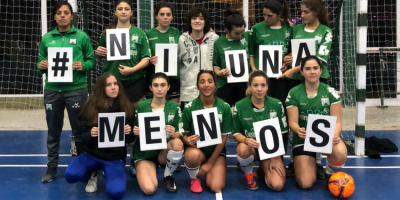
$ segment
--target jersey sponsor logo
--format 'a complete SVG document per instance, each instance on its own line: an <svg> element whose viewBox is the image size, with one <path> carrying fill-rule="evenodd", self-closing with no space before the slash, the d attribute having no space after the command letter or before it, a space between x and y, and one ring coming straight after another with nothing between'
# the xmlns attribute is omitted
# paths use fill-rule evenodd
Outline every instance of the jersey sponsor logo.
<svg viewBox="0 0 400 200"><path fill-rule="evenodd" d="M225 51L231 49L231 47L227 47L222 49Z"/></svg>
<svg viewBox="0 0 400 200"><path fill-rule="evenodd" d="M264 34L266 35L261 35L261 37L269 37L271 35L269 34Z"/></svg>
<svg viewBox="0 0 400 200"><path fill-rule="evenodd" d="M300 106L306 106L306 103L300 103Z"/></svg>
<svg viewBox="0 0 400 200"><path fill-rule="evenodd" d="M278 117L277 116L277 112L270 112L270 119Z"/></svg>
<svg viewBox="0 0 400 200"><path fill-rule="evenodd" d="M138 43L138 36L136 35L132 35L131 40L133 43Z"/></svg>
<svg viewBox="0 0 400 200"><path fill-rule="evenodd" d="M252 121L253 120L251 116L250 118L243 118L243 121Z"/></svg>
<svg viewBox="0 0 400 200"><path fill-rule="evenodd" d="M158 38L159 37L155 37L153 38L148 38L149 41L153 40L157 40Z"/></svg>
<svg viewBox="0 0 400 200"><path fill-rule="evenodd" d="M321 102L322 106L329 106L330 105L329 98L321 98Z"/></svg>
<svg viewBox="0 0 400 200"><path fill-rule="evenodd" d="M302 36L300 35L296 35L295 38L300 38Z"/></svg>
<svg viewBox="0 0 400 200"><path fill-rule="evenodd" d="M77 39L75 38L70 38L69 40L69 44L72 45L76 45L77 43Z"/></svg>
<svg viewBox="0 0 400 200"><path fill-rule="evenodd" d="M56 44L55 40L53 40L48 44Z"/></svg>

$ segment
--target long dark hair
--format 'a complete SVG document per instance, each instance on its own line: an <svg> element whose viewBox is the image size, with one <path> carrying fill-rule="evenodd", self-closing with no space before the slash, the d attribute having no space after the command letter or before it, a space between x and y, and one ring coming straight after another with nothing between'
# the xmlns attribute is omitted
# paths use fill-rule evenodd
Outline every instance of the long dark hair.
<svg viewBox="0 0 400 200"><path fill-rule="evenodd" d="M250 89L252 82L254 78L260 76L265 78L266 80L267 86L268 84L268 77L266 73L264 71L260 70L255 70L257 71L253 71L249 76L247 85L248 85L247 89L246 90L246 96L251 97L252 95L251 89Z"/></svg>
<svg viewBox="0 0 400 200"><path fill-rule="evenodd" d="M304 67L306 62L310 60L315 60L318 64L318 65L322 71L321 62L317 56L309 55L311 56L308 56L302 59L301 64L301 71L303 71Z"/></svg>
<svg viewBox="0 0 400 200"><path fill-rule="evenodd" d="M92 95L85 104L81 111L80 116L87 115L88 126L90 127L98 125L98 113L107 113L110 107L108 99L110 98L106 94L105 89L107 82L108 77L116 76L108 71L97 78L96 84L94 86L92 90ZM134 109L132 105L126 96L122 84L118 79L117 82L119 89L118 95L115 100L119 105L121 112L126 112L126 119L131 119L134 115Z"/></svg>
<svg viewBox="0 0 400 200"><path fill-rule="evenodd" d="M313 12L316 13L320 23L328 27L331 27L327 9L325 3L321 0L302 0L300 4L303 5L304 5L308 8Z"/></svg>
<svg viewBox="0 0 400 200"><path fill-rule="evenodd" d="M159 1L161 2L158 2L156 7L154 11L154 16L157 16L160 10L160 9L165 8L170 8L172 16L174 16L174 9L173 5L169 2L163 1Z"/></svg>
<svg viewBox="0 0 400 200"><path fill-rule="evenodd" d="M114 15L113 20L113 22L103 30L102 35L104 37L106 37L106 30L109 29L115 29L117 27L118 21L118 17ZM116 11L117 7L120 3L124 3L123 2L128 4L131 8L132 12L133 12L132 8L132 4L130 0L117 0L116 2L115 0L114 7L114 11ZM133 20L131 16L130 21L130 23L133 24Z"/></svg>
<svg viewBox="0 0 400 200"><path fill-rule="evenodd" d="M288 23L289 16L290 14L289 7L288 3L284 0L267 0L262 4L263 8L265 8L270 10L274 13L280 16L281 20L281 23Z"/></svg>
<svg viewBox="0 0 400 200"><path fill-rule="evenodd" d="M165 73L159 72L155 73L151 76L150 80L151 79L149 86L150 87L152 87L152 82L153 84L154 79L159 78L165 79L169 87L170 85L170 80L168 76ZM152 98L154 96L152 92L151 94ZM168 95L167 94L165 98L168 99Z"/></svg>
<svg viewBox="0 0 400 200"><path fill-rule="evenodd" d="M242 27L243 25L246 26L246 24L243 17L238 10L228 9L226 12L226 16L224 26L225 24L225 29L232 31L234 26L237 27Z"/></svg>

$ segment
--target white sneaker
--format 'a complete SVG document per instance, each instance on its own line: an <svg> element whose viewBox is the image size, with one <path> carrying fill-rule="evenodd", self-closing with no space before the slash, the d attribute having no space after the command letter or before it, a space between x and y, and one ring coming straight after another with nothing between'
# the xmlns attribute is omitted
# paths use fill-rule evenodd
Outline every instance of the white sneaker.
<svg viewBox="0 0 400 200"><path fill-rule="evenodd" d="M87 185L85 189L86 192L91 193L95 192L97 189L97 176L91 176L90 180L89 180Z"/></svg>
<svg viewBox="0 0 400 200"><path fill-rule="evenodd" d="M77 156L77 148L75 144L75 140L74 136L70 136L72 137L71 140L71 148L70 152L72 156Z"/></svg>

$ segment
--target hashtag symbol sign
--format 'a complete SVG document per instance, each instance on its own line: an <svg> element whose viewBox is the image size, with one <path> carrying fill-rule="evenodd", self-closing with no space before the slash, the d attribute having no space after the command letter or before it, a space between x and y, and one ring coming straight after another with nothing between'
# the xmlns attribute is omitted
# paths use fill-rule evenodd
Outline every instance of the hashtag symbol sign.
<svg viewBox="0 0 400 200"><path fill-rule="evenodd" d="M66 65L67 62L69 62L69 59L67 57L67 52L63 52L63 56L64 57L60 58L60 52L57 52L56 54L56 58L53 59L53 61L55 64L56 65L52 67L52 70L54 70L54 77L57 77L58 75L58 71L61 70L61 77L64 77L65 73L68 69L68 67ZM60 65L61 62L61 67Z"/></svg>

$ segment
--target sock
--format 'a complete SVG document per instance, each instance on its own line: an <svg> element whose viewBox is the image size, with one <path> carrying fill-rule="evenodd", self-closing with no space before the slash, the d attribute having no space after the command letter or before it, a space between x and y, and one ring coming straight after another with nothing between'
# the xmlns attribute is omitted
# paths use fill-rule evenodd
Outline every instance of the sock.
<svg viewBox="0 0 400 200"><path fill-rule="evenodd" d="M191 179L197 179L197 173L199 172L199 168L200 166L194 168L190 168L186 166L188 172Z"/></svg>
<svg viewBox="0 0 400 200"><path fill-rule="evenodd" d="M320 153L316 153L316 162L317 164L321 164L322 154Z"/></svg>
<svg viewBox="0 0 400 200"><path fill-rule="evenodd" d="M168 176L172 176L173 173L176 169L179 164L180 161L182 157L184 151L177 151L169 150L167 154L166 165L166 167L164 173L164 177Z"/></svg>
<svg viewBox="0 0 400 200"><path fill-rule="evenodd" d="M339 166L330 164L327 159L326 164L327 162L326 169L327 170L325 170L327 174L331 175L340 170L344 165Z"/></svg>
<svg viewBox="0 0 400 200"><path fill-rule="evenodd" d="M237 158L245 174L249 174L252 173L252 164L254 160L254 156L252 154L249 158L245 159L242 158L237 155Z"/></svg>

